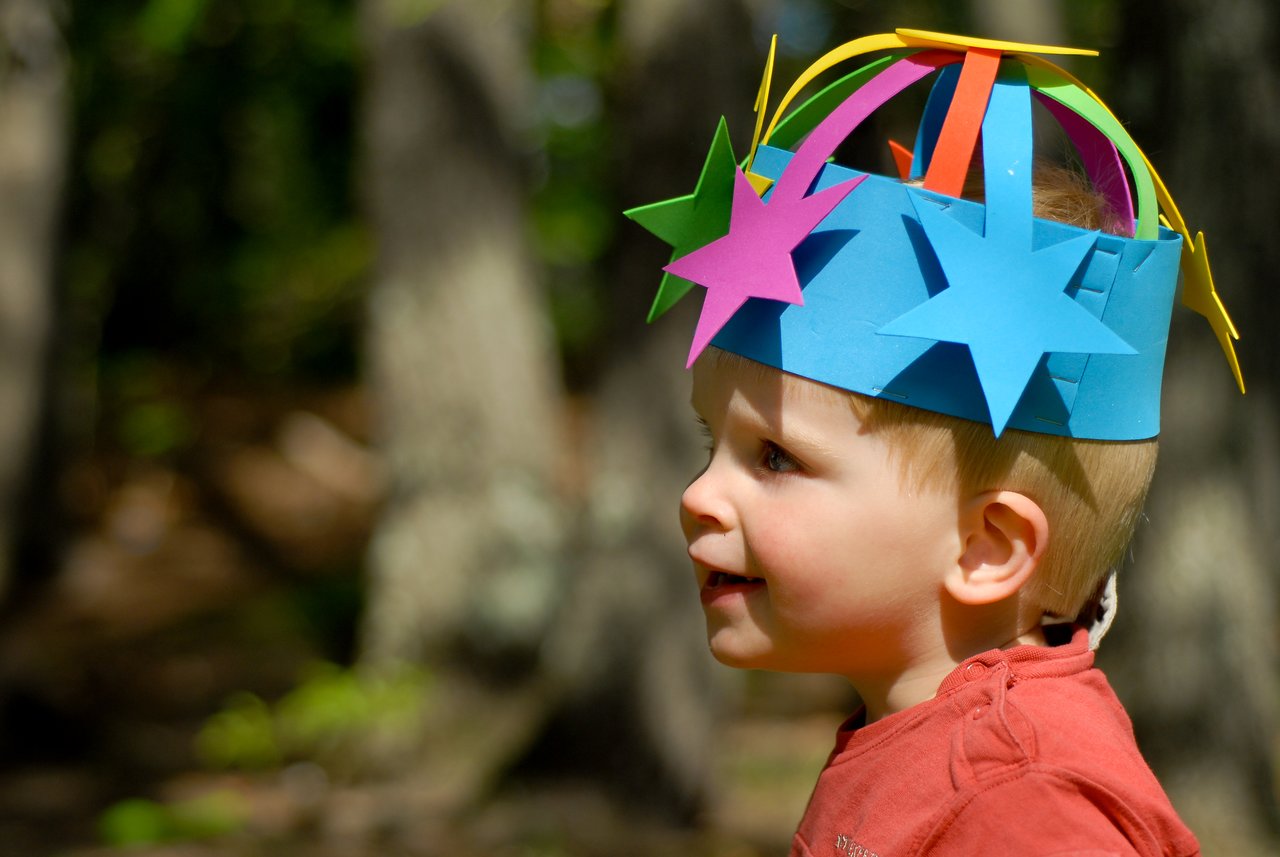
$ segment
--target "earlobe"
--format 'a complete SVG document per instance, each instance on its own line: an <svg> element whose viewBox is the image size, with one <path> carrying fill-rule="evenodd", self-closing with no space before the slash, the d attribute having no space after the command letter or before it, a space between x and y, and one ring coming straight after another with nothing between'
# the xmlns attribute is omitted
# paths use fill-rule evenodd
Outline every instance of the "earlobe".
<svg viewBox="0 0 1280 857"><path fill-rule="evenodd" d="M976 496L964 510L965 539L963 552L945 582L946 591L958 602L971 605L992 604L1016 594L1036 570L1048 544L1049 530L1047 518L1039 505L1025 495L1010 491L992 491Z"/></svg>

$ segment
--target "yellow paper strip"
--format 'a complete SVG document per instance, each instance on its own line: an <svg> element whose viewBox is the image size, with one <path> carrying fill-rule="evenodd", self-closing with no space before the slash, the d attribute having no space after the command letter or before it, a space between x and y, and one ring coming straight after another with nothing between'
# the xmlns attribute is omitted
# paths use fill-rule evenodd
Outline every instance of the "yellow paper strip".
<svg viewBox="0 0 1280 857"><path fill-rule="evenodd" d="M907 43L897 34L880 34L858 38L839 46L818 59L796 79L777 107L761 141L767 143L774 129L781 119L787 108L801 90L826 71L843 62L866 53L874 51L908 47Z"/></svg>
<svg viewBox="0 0 1280 857"><path fill-rule="evenodd" d="M1061 55L1099 56L1097 50L1014 42L948 34L905 28L899 28L894 32L911 46L916 47L951 48L977 48L1000 51L1006 53L1025 53Z"/></svg>
<svg viewBox="0 0 1280 857"><path fill-rule="evenodd" d="M1091 50L984 39L903 28L892 34L880 34L858 38L835 48L815 61L791 86L776 109L762 140L767 143L774 129L790 104L802 89L827 70L845 61L869 52L914 47L918 48L935 47L963 50L974 47L1011 53L1040 53L1056 55L1079 55L1096 56L1097 52Z"/></svg>
<svg viewBox="0 0 1280 857"><path fill-rule="evenodd" d="M749 169L753 163L755 154L760 143L766 109L770 92L771 80L774 67L778 37L775 33L772 38L760 86L754 107L756 115L756 120L752 139L746 159L748 178L751 174Z"/></svg>

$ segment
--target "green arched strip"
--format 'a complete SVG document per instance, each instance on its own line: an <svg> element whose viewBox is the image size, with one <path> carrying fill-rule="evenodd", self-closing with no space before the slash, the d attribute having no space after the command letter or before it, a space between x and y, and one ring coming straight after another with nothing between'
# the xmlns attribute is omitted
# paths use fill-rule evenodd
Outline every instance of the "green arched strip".
<svg viewBox="0 0 1280 857"><path fill-rule="evenodd" d="M892 63L917 51L896 51L876 60L841 78L830 84L787 115L774 129L764 143L777 147L788 149L816 127L819 122L862 85Z"/></svg>
<svg viewBox="0 0 1280 857"><path fill-rule="evenodd" d="M1089 94L1070 81L1062 78L1043 66L1024 62L1031 87L1069 108L1091 123L1115 145L1128 166L1134 180L1138 203L1137 226L1134 238L1152 240L1158 237L1158 205L1154 184L1142 153L1129 135L1111 113Z"/></svg>

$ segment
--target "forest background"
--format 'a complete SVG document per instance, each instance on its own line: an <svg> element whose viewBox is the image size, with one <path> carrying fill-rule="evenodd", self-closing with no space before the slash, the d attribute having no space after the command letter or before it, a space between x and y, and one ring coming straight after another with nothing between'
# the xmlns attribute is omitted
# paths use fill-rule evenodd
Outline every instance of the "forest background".
<svg viewBox="0 0 1280 857"><path fill-rule="evenodd" d="M1248 397L1238 397L1210 332L1194 314L1177 311L1165 387L1162 464L1121 590L1122 615L1100 658L1133 716L1140 743L1209 854L1264 855L1280 850L1276 784L1280 434L1277 421L1276 166L1280 145L1280 9L1265 0L1007 0L704 0L132 0L3 0L0 4L0 787L0 854L289 855L759 855L783 853L836 726L856 701L837 679L734 673L710 664L675 517L676 497L701 458L680 365L693 319L687 304L648 329L642 320L664 258L662 244L619 217L621 209L690 191L719 115L743 147L769 35L780 34L779 82L840 41L903 26L1101 49L1071 65L1130 125L1196 228L1211 236L1218 286L1240 326ZM863 146L868 165L888 171L887 151ZM910 140L912 126L876 128Z"/></svg>

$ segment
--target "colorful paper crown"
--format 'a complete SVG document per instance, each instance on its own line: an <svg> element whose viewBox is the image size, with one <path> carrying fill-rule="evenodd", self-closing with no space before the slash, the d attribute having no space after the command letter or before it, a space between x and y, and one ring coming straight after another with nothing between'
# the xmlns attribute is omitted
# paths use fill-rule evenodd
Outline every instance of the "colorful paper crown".
<svg viewBox="0 0 1280 857"><path fill-rule="evenodd" d="M1156 171L1104 104L1082 83L1038 54L1097 54L1085 51L902 30L852 41L826 54L796 80L761 135L773 64L772 48L757 103L756 136L741 168L734 159L722 118L694 193L625 212L675 248L648 319L659 317L696 284L706 289L688 364L710 344L791 373L856 392L990 424L998 436L1006 428L1102 440L1135 440L1157 435L1160 386L1171 309L1181 267L1184 304L1208 318L1243 393L1244 386L1231 340L1239 337L1214 289L1202 232L1192 237ZM1041 101L1072 141L1089 178L1125 237L1037 218L1032 215L1032 97ZM911 84L936 75L911 152L892 143L900 177L893 180L829 163L837 148L868 116ZM834 82L789 114L786 109L801 90L830 67L882 49L892 52ZM986 205L959 198L980 138Z"/></svg>

